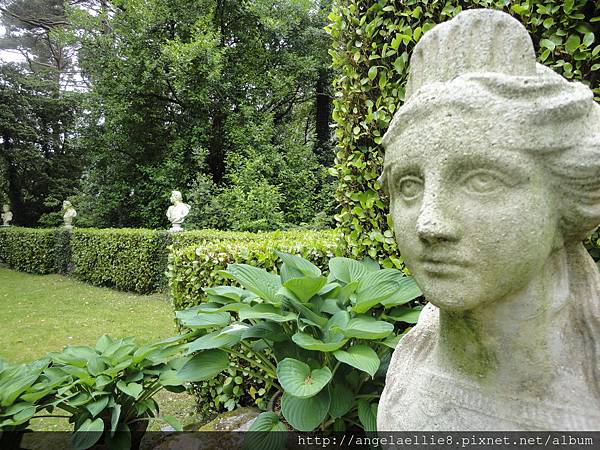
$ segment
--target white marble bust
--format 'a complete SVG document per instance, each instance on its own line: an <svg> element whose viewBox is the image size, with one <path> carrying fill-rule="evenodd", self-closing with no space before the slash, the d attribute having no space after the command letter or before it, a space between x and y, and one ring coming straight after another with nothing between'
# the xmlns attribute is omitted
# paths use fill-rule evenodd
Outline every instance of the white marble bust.
<svg viewBox="0 0 600 450"><path fill-rule="evenodd" d="M580 241L600 223L600 107L594 102L591 90L582 83L570 82L536 62L534 48L526 29L508 14L490 10L468 10L425 34L413 52L405 104L398 110L382 142L386 150L382 182L390 195L390 210L399 249L428 302L415 328L402 339L393 353L378 411L378 430L484 431L493 430L600 430L600 274Z"/></svg>
<svg viewBox="0 0 600 450"><path fill-rule="evenodd" d="M63 203L63 209L64 213L63 217L64 221L64 227L69 230L73 228L73 220L77 215L77 213L71 202L67 200L66 199Z"/></svg>
<svg viewBox="0 0 600 450"><path fill-rule="evenodd" d="M10 223L13 219L13 214L10 210L10 206L8 204L4 204L2 208L2 213L0 216L2 218L3 224L2 226L6 227L10 226Z"/></svg>
<svg viewBox="0 0 600 450"><path fill-rule="evenodd" d="M190 206L182 202L182 196L181 192L176 190L172 192L170 199L172 205L168 209L166 214L168 218L172 225L169 231L176 232L183 231L181 225L186 217L190 211Z"/></svg>

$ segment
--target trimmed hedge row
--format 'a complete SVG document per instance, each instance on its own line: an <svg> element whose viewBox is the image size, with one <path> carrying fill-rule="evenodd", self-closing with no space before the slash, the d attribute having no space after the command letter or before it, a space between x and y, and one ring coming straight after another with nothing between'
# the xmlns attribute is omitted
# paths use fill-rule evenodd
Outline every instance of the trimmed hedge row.
<svg viewBox="0 0 600 450"><path fill-rule="evenodd" d="M386 267L402 267L402 260L393 237L387 201L377 180L382 171L383 151L379 145L393 115L403 102L410 56L420 37L436 24L450 19L462 10L482 7L502 9L523 23L532 36L538 60L569 79L585 80L595 92L596 100L600 99L600 0L537 0L517 1L495 0L410 0L406 1L376 0L336 0L330 18L331 24L327 29L332 38L332 62L336 75L333 86L336 92L333 115L338 143L335 173L339 180L336 197L342 209L336 217L342 232L342 237L350 255L356 259L368 255Z"/></svg>
<svg viewBox="0 0 600 450"><path fill-rule="evenodd" d="M175 310L181 310L200 304L204 297L203 288L232 283L220 273L231 263L242 263L252 265L276 272L278 258L274 250L301 255L312 262L323 270L327 270L329 257L342 255L338 235L333 231L311 232L303 231L301 232L278 232L261 234L262 239L250 242L231 241L207 242L203 244L171 249L167 274Z"/></svg>
<svg viewBox="0 0 600 450"><path fill-rule="evenodd" d="M60 231L52 229L33 229L17 227L4 227L0 229L0 262L9 266L17 270L37 274L47 274L57 272L57 254L56 250L57 244L57 235L60 235Z"/></svg>
<svg viewBox="0 0 600 450"><path fill-rule="evenodd" d="M169 251L194 245L194 250L199 246L222 243L222 248L235 244L238 252L243 252L246 246L255 242L267 243L280 241L312 244L320 241L335 242L335 232L295 231L256 233L209 230L198 230L181 233L172 233L162 230L134 229L76 229L70 232L63 229L37 229L9 227L0 229L0 262L18 270L39 274L60 273L72 273L76 278L94 285L110 287L140 293L156 292L165 288L167 283L166 273Z"/></svg>

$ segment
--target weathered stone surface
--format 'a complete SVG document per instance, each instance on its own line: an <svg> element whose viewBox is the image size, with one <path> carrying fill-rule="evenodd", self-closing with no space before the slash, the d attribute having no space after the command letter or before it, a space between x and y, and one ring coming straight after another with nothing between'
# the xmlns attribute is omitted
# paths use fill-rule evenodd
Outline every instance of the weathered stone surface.
<svg viewBox="0 0 600 450"><path fill-rule="evenodd" d="M70 201L66 200L63 203L63 209L64 213L63 217L64 221L64 227L68 230L72 229L73 227L73 220L77 215L77 213Z"/></svg>
<svg viewBox="0 0 600 450"><path fill-rule="evenodd" d="M388 189L396 239L406 263L428 301L416 327L401 340L392 358L378 412L378 430L600 430L600 275L580 240L600 222L600 110L587 86L569 81L535 62L534 47L523 25L505 13L489 10L470 10L432 29L419 42L412 58L406 103L397 112L383 141L386 151L382 183Z"/></svg>
<svg viewBox="0 0 600 450"><path fill-rule="evenodd" d="M2 208L2 214L0 214L0 218L2 219L3 224L2 226L6 227L10 226L10 223L13 219L13 214L10 210L10 206L8 204L4 204Z"/></svg>
<svg viewBox="0 0 600 450"><path fill-rule="evenodd" d="M170 200L172 204L168 209L166 214L168 218L172 225L169 231L174 232L184 231L181 226L185 218L190 212L190 206L182 202L182 196L181 192L177 191L172 191L172 196L171 194Z"/></svg>

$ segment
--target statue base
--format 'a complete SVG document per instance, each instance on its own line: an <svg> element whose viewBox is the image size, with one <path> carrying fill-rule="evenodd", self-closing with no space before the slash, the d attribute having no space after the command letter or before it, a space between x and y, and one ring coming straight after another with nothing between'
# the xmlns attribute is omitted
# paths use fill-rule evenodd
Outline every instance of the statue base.
<svg viewBox="0 0 600 450"><path fill-rule="evenodd" d="M167 231L172 232L180 232L184 231L180 224L172 224L172 227Z"/></svg>

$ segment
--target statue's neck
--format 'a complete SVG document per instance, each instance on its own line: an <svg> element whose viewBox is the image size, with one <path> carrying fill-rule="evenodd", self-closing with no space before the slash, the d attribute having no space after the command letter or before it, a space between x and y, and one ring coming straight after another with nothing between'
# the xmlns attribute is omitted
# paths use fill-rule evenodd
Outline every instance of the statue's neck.
<svg viewBox="0 0 600 450"><path fill-rule="evenodd" d="M543 373L552 373L551 367L565 364L565 349L561 336L571 320L570 308L566 307L569 296L569 284L565 250L560 250L551 255L543 269L539 271L526 287L506 297L467 311L454 311L440 310L440 332L436 352L437 362L445 368L481 381L511 385L521 382L530 384L533 374L543 383Z"/></svg>

